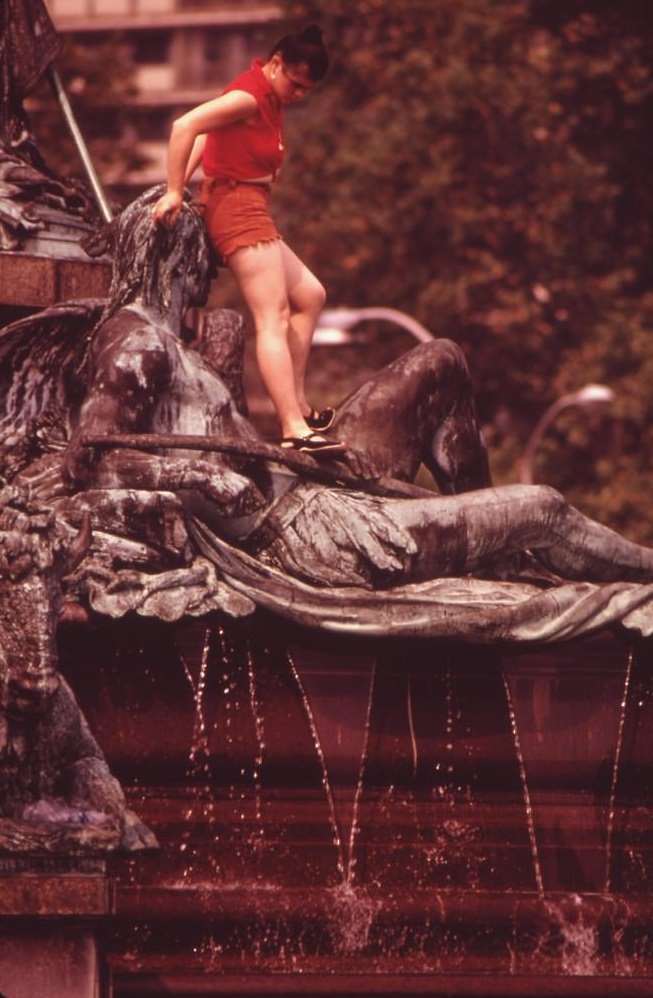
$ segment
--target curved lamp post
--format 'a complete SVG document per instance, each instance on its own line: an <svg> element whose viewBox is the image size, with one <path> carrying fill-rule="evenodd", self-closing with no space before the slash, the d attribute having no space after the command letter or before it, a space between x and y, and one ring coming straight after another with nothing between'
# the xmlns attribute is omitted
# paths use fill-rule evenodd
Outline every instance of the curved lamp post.
<svg viewBox="0 0 653 998"><path fill-rule="evenodd" d="M333 345L351 342L350 332L355 325L364 320L382 320L391 322L403 328L420 342L426 342L434 339L433 335L429 330L416 320L402 311L387 307L364 307L355 309L343 307L323 310L318 319L313 340L314 345Z"/></svg>
<svg viewBox="0 0 653 998"><path fill-rule="evenodd" d="M575 406L590 406L596 403L608 403L613 401L615 396L614 391L607 386L599 384L589 384L576 391L563 395L553 402L545 411L536 424L529 438L520 462L520 482L524 484L533 484L533 456L547 429L564 409Z"/></svg>

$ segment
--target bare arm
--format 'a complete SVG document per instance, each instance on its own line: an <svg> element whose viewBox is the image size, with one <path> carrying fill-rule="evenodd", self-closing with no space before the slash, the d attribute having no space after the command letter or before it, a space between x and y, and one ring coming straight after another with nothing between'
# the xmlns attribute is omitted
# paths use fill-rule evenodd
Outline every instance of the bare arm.
<svg viewBox="0 0 653 998"><path fill-rule="evenodd" d="M205 144L206 144L206 133L196 137L189 159L185 175L185 184L191 179L197 168L202 158Z"/></svg>
<svg viewBox="0 0 653 998"><path fill-rule="evenodd" d="M209 132L252 117L256 113L257 103L253 96L243 91L236 90L200 105L174 121L168 149L167 193L153 207L153 217L156 222L174 222L180 210L183 187L186 178L193 172L199 161L198 145L197 140Z"/></svg>

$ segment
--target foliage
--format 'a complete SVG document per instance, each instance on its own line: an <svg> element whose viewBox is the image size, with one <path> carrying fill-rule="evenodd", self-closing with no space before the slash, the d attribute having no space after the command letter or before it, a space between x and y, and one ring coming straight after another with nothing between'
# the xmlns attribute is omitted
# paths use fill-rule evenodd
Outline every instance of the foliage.
<svg viewBox="0 0 653 998"><path fill-rule="evenodd" d="M653 540L646 502L653 409L651 393L653 294L649 256L653 182L651 138L653 25L647 0L434 0L286 0L289 16L299 22L319 20L331 45L334 65L325 84L289 116L289 158L277 196L284 232L325 280L332 304L393 306L415 316L438 335L452 337L465 347L474 375L497 480L515 480L516 461L537 418L554 399L589 382L607 382L618 394L613 410L599 422L576 409L557 422L538 453L537 478L559 486L584 509L641 539Z"/></svg>

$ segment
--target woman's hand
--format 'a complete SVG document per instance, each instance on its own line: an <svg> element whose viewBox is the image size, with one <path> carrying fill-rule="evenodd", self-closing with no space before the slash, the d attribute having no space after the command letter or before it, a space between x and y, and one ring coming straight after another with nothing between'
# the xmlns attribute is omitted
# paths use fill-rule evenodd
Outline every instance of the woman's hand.
<svg viewBox="0 0 653 998"><path fill-rule="evenodd" d="M152 213L153 220L158 224L173 225L179 214L183 202L183 198L181 193L175 190L166 192L156 203L153 208Z"/></svg>

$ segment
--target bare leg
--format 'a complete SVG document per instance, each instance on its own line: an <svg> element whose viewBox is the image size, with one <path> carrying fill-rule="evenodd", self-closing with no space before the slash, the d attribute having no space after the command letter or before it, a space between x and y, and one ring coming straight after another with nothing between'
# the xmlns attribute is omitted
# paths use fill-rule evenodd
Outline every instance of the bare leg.
<svg viewBox="0 0 653 998"><path fill-rule="evenodd" d="M420 581L441 576L480 573L485 568L491 568L493 558L506 552L533 551L546 566L561 576L570 580L613 581L617 580L645 582L653 581L653 550L630 542L610 529L591 520L569 505L559 493L547 486L529 486L515 485L477 491L455 497L393 501L393 513L416 540L416 550L410 560L409 575L401 581Z"/></svg>
<svg viewBox="0 0 653 998"><path fill-rule="evenodd" d="M252 315L256 332L256 355L261 376L277 412L283 437L303 437L309 432L304 417L310 411L304 395L304 376L315 322L324 300L324 291L311 273L281 240L237 250L229 257L228 262Z"/></svg>
<svg viewBox="0 0 653 998"><path fill-rule="evenodd" d="M308 432L297 397L294 370L289 344L290 326L289 322L290 310L286 290L285 272L279 240L237 250L229 256L228 264L238 283L244 298L252 314L256 333L256 356L262 379L276 409L283 436L302 436Z"/></svg>
<svg viewBox="0 0 653 998"><path fill-rule="evenodd" d="M286 279L286 285L290 310L289 346L293 364L297 400L304 416L309 415L311 410L305 396L305 376L312 339L317 319L325 304L326 296L324 288L312 273L286 244L280 244Z"/></svg>
<svg viewBox="0 0 653 998"><path fill-rule="evenodd" d="M365 452L379 474L407 480L413 480L421 461L429 468L442 492L451 494L490 485L490 478L486 453L476 421L471 381L465 359L458 345L446 339L437 339L432 342L419 345L382 370L349 397L339 409L334 426L340 438L353 448Z"/></svg>

